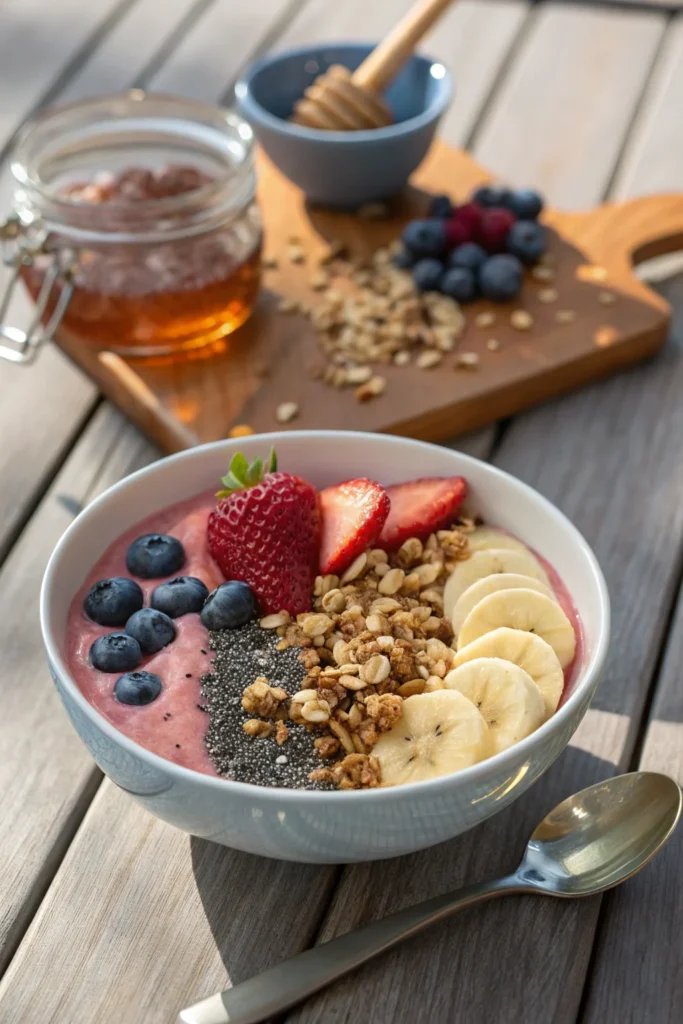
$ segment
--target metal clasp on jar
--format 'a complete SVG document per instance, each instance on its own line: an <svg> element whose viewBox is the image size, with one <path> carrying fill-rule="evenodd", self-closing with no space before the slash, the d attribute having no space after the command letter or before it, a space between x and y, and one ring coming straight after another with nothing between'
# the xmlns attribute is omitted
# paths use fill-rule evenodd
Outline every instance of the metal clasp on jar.
<svg viewBox="0 0 683 1024"><path fill-rule="evenodd" d="M73 292L73 277L75 270L75 253L64 249L51 249L48 232L37 222L28 227L15 215L11 215L0 227L0 239L3 263L11 269L10 279L0 300L0 358L16 363L29 364L33 362L42 344L54 338L54 334L61 322ZM35 310L26 330L7 324L6 318L15 289L24 271L34 266L37 258L43 256L48 260L41 285L35 301ZM41 322L50 305L54 290L56 298L54 307L45 325Z"/></svg>

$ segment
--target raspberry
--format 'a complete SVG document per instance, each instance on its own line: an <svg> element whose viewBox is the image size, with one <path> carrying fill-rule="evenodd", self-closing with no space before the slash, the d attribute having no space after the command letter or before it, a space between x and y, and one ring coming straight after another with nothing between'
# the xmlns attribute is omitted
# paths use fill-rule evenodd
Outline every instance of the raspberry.
<svg viewBox="0 0 683 1024"><path fill-rule="evenodd" d="M497 253L505 250L508 233L516 220L515 216L509 210L501 208L490 208L483 211L476 239L489 253Z"/></svg>

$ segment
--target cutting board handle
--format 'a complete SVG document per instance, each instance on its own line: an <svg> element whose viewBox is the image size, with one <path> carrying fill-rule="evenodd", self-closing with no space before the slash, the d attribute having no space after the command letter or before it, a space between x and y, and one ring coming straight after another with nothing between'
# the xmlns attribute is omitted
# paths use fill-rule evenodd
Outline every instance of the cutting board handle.
<svg viewBox="0 0 683 1024"><path fill-rule="evenodd" d="M646 260L683 249L683 192L639 197L616 204L607 204L591 215L595 217L595 229L600 232L600 245L622 253L629 264L636 265Z"/></svg>

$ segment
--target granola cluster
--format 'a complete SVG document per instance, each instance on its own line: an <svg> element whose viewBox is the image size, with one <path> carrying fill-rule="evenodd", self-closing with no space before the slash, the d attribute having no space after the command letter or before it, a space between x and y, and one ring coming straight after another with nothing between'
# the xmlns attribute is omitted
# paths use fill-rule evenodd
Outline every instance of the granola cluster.
<svg viewBox="0 0 683 1024"><path fill-rule="evenodd" d="M475 524L465 520L453 528L433 533L424 544L417 538L409 538L393 556L378 548L361 553L341 576L318 576L315 582L312 611L299 615L295 622L284 612L261 619L261 627L278 631L278 650L300 647L299 660L307 671L301 690L289 698L285 691L260 677L243 691L242 706L257 717L244 723L244 730L253 736L270 735L274 729L285 730L287 720L317 732L313 747L325 764L310 774L311 781L329 783L341 789L373 788L381 784L380 765L371 752L382 733L391 729L401 718L404 698L441 688L455 656L451 621L443 615L443 588L456 563L469 556L467 536Z"/></svg>

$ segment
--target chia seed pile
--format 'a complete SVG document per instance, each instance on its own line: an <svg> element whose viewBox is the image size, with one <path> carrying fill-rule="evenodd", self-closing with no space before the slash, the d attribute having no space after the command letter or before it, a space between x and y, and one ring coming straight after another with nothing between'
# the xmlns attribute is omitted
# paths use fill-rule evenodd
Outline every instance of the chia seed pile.
<svg viewBox="0 0 683 1024"><path fill-rule="evenodd" d="M291 696L301 690L306 671L298 657L300 648L291 647L283 651L275 650L279 639L275 631L262 629L257 622L249 622L244 627L210 633L210 647L215 653L213 670L201 679L204 708L210 715L210 723L205 740L210 759L219 774L232 780L264 786L303 789L327 789L333 787L309 781L308 775L322 764L313 747L314 734L301 725L287 721L289 736L283 747L278 745L274 736L254 738L243 731L243 723L254 716L244 710L241 704L244 689L260 676L266 677L272 687L281 687Z"/></svg>

